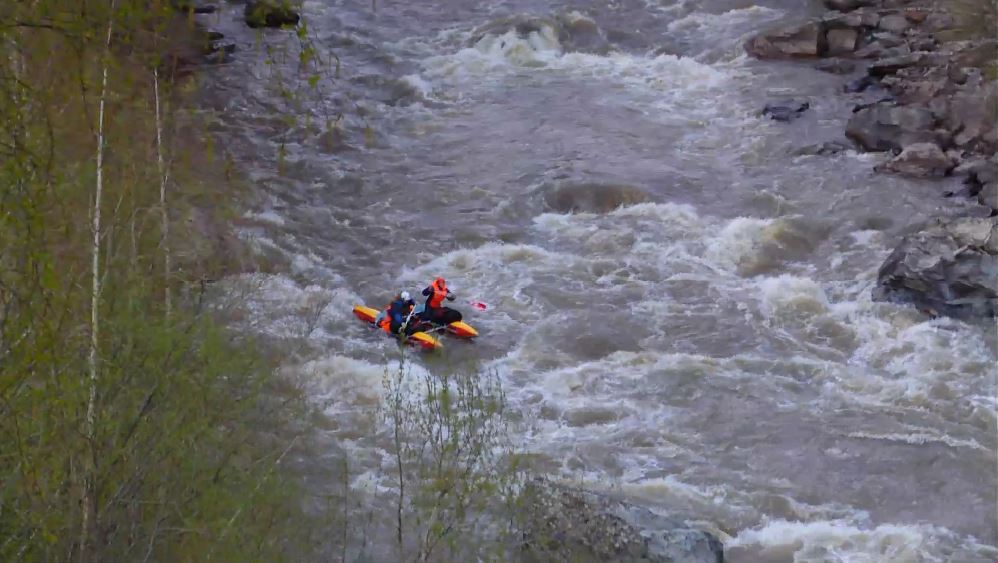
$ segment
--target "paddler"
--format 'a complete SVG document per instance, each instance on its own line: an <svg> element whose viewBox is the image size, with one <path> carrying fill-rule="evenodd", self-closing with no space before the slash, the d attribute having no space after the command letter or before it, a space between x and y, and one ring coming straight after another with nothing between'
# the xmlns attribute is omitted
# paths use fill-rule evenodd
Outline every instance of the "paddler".
<svg viewBox="0 0 998 563"><path fill-rule="evenodd" d="M456 298L447 287L445 279L441 277L437 277L431 284L422 291L422 295L427 297L423 318L430 321L440 324L448 324L462 320L461 312L442 306L444 299L452 301Z"/></svg>
<svg viewBox="0 0 998 563"><path fill-rule="evenodd" d="M397 294L393 300L386 308L383 315L378 324L386 333L398 335L404 330L410 328L408 322L414 306L414 302L411 297L408 291L402 290Z"/></svg>

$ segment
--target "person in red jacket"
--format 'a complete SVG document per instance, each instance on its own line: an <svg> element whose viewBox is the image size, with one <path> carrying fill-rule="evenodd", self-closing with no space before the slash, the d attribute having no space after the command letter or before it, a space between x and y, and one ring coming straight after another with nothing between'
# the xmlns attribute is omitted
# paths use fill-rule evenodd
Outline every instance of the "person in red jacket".
<svg viewBox="0 0 998 563"><path fill-rule="evenodd" d="M462 320L461 313L448 307L443 306L443 300L453 301L455 297L451 291L447 288L445 279L439 276L426 288L422 290L422 295L427 297L425 308L423 314L424 319L440 324L448 324Z"/></svg>

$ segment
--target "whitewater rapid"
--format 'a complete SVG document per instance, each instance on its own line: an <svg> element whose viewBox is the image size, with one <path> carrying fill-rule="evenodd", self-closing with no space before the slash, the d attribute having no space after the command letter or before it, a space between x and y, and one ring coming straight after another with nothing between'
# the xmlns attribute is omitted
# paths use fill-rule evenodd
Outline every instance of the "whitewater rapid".
<svg viewBox="0 0 998 563"><path fill-rule="evenodd" d="M544 472L698 520L722 537L731 561L988 561L998 559L996 353L994 324L928 318L910 307L871 302L877 268L909 225L937 213L960 213L959 202L943 200L941 185L872 174L879 157L849 151L834 157L799 157L794 148L839 138L853 100L837 94L843 80L801 65L762 63L744 57L739 42L762 27L804 17L814 8L793 2L555 2L441 3L383 7L374 15L364 3L311 0L304 5L318 43L341 58L341 76L324 84L334 93L315 114L343 112L344 146L331 151L306 130L283 130L269 115L281 102L254 80L253 34L240 28L236 12L223 11L212 24L248 45L242 59L216 72L204 89L218 135L258 187L259 199L241 220L241 237L262 254L285 259L287 273L236 276L225 282L247 309L246 327L279 341L306 340L310 351L286 369L311 378L317 403L326 405L329 438L361 461L353 485L364 492L390 486L375 432L384 371L395 363L395 346L351 317L354 303L379 306L399 288L418 290L435 276L446 276L463 300L488 301L489 311L464 310L483 336L471 346L448 341L445 357L416 359L413 370L490 370L500 375L516 418L514 441ZM777 124L758 115L765 102L787 96L809 99L813 109L794 125ZM284 174L277 173L276 146L285 147Z"/></svg>

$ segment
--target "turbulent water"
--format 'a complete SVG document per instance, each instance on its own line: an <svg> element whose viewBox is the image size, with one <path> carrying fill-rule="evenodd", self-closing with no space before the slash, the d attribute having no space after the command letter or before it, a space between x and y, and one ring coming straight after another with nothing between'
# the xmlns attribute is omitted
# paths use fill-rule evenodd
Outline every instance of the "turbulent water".
<svg viewBox="0 0 998 563"><path fill-rule="evenodd" d="M291 273L250 279L262 289L250 304L259 329L278 336L295 332L311 303L325 304L309 337L320 353L298 369L317 378L319 399L329 399L330 437L360 452L369 450L370 410L378 401L384 364L395 346L350 317L350 306L361 301L379 307L401 286L417 291L438 274L447 277L462 298L488 301L487 312L464 311L483 336L471 346L448 340L444 357L417 360L434 369L471 365L499 372L519 421L515 442L538 459L542 469L667 510L681 510L717 527L732 561L988 561L998 559L995 330L992 324L927 318L910 307L870 302L877 268L907 227L933 215L961 213L958 202L941 197L946 185L872 174L878 157L848 152L832 157L792 156L797 147L840 138L855 99L838 93L844 80L800 64L763 63L746 58L739 45L753 31L817 14L820 4L793 0L466 1L378 2L311 0L304 7L316 45L339 58L339 75L322 78L324 95L301 107L319 122L342 114L342 135L317 135L279 119L280 100L254 47L260 39L242 24L237 6L204 20L241 44L233 63L212 70L204 95L217 136L258 187L261 202L242 220L241 234L264 253L286 257ZM758 116L766 102L788 97L810 100L811 111L789 126ZM369 454L355 486L375 480L379 457ZM267 32L264 43L275 43L289 32ZM279 146L286 154L278 173Z"/></svg>

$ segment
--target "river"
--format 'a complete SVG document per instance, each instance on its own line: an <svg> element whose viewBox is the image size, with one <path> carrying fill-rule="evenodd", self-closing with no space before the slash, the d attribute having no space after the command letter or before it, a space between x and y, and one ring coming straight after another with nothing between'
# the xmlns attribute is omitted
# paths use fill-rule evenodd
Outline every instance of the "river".
<svg viewBox="0 0 998 563"><path fill-rule="evenodd" d="M252 276L262 290L250 305L259 331L279 336L293 330L308 302L326 303L309 338L316 352L294 368L316 378L317 400L329 400L329 438L363 459L355 485L376 479L379 456L371 453L369 412L378 400L384 366L395 345L351 318L350 308L361 301L380 308L399 287L417 291L439 274L453 284L468 319L483 335L471 346L448 340L443 358L418 358L413 369L473 366L498 372L519 421L513 441L550 473L659 508L694 514L723 533L730 561L990 561L998 559L998 453L995 325L925 317L914 308L870 301L879 265L910 226L931 216L962 213L961 202L941 197L948 182L911 180L873 173L876 155L793 156L794 149L841 138L852 106L878 94L842 95L843 77L819 72L806 63L771 63L747 58L740 44L755 31L822 13L820 2L796 0L548 0L377 2L310 0L304 4L310 33L325 58L335 52L341 67L301 109L320 122L342 114L342 137L321 137L279 119L287 104L276 95L238 4L204 20L240 46L232 62L209 72L202 95L212 131L260 193L241 223L241 236L265 254L281 256L290 265L288 274ZM779 123L758 115L765 103L786 98L810 101L811 109L792 124ZM491 305L484 313L463 305L471 298ZM270 31L263 41L272 44L289 33Z"/></svg>

